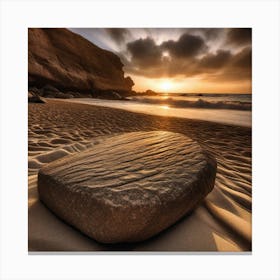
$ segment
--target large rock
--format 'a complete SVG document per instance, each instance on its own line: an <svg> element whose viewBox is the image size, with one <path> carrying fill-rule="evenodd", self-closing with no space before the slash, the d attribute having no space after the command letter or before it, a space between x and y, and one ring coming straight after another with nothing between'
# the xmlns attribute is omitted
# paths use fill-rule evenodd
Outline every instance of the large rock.
<svg viewBox="0 0 280 280"><path fill-rule="evenodd" d="M29 87L34 87L41 88L47 85L53 86L62 91L74 91L87 93L97 90L101 91L106 90L112 90L121 92L130 91L134 83L129 76L124 78L123 65L118 56L109 51L104 50L96 46L84 38L66 29L60 28L29 28L28 33L28 73Z"/></svg>
<svg viewBox="0 0 280 280"><path fill-rule="evenodd" d="M102 143L86 151L57 160L45 166L39 171L38 180L39 197L55 214L84 233L100 242L107 243L129 242L142 241L160 232L174 223L200 203L213 188L216 174L216 161L204 151L196 142L181 134L158 131L152 132L142 132L128 133L108 138Z"/></svg>

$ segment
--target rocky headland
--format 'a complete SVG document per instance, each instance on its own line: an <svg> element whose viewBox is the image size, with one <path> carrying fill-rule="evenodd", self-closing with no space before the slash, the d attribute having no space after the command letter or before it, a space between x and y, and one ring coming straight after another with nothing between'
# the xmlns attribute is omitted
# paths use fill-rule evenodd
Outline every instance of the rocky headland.
<svg viewBox="0 0 280 280"><path fill-rule="evenodd" d="M123 65L119 57L111 52L98 47L84 38L64 28L29 28L28 33L28 85L30 94L54 98L91 97L98 97L112 99L121 99L132 91L133 82L131 78L124 76Z"/></svg>

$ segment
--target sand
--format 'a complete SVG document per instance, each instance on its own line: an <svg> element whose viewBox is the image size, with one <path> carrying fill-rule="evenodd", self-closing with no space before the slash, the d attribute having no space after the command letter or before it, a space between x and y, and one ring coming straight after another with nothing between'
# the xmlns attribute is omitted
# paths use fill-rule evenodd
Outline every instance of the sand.
<svg viewBox="0 0 280 280"><path fill-rule="evenodd" d="M251 128L233 126L195 120L155 116L129 112L116 109L48 100L47 104L29 104L29 197L28 201L29 213L28 219L29 237L29 251L114 251L118 250L137 251L222 251L230 252L251 250L251 206L252 200L251 177ZM151 239L139 243L112 245L105 245L94 241L60 220L38 200L37 185L37 174L40 167L61 157L87 149L103 141L109 136L116 135L124 132L143 131L150 131L153 130L162 130L182 133L196 141L206 150L216 158L218 164L217 175L214 189L206 198L203 203L191 213L166 230Z"/></svg>

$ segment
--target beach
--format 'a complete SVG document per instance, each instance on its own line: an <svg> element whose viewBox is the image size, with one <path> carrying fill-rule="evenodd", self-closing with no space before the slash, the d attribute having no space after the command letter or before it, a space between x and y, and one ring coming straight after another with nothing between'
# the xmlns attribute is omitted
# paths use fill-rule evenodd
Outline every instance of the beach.
<svg viewBox="0 0 280 280"><path fill-rule="evenodd" d="M28 113L28 154L28 211L29 251L148 251L163 252L180 251L185 252L202 251L206 252L213 251L236 252L251 251L252 186L251 165L251 128L247 126L233 125L188 118L181 118L169 116L147 114L106 107L83 104L59 100L48 99L45 104L29 104ZM108 137L128 132L138 132L141 131L166 131L180 133L189 137L198 143L217 160L217 173L214 189L195 210L170 227L159 234L145 241L134 243L110 245L105 245L97 242L65 223L56 216L39 201L37 190L37 178L38 170L46 164L68 155L83 151L103 142Z"/></svg>

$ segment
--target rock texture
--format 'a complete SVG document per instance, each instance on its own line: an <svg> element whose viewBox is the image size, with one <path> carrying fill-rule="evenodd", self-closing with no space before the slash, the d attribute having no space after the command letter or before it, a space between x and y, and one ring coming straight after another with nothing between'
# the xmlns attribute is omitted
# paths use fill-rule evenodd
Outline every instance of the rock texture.
<svg viewBox="0 0 280 280"><path fill-rule="evenodd" d="M216 161L205 152L201 148L197 143L182 134L158 131L150 132L133 132L110 137L89 150L65 157L46 165L39 171L38 180L39 197L55 214L87 235L103 243L135 242L144 240L160 232L171 225L195 207L213 189L216 173Z"/></svg>
<svg viewBox="0 0 280 280"><path fill-rule="evenodd" d="M119 57L111 52L101 49L82 37L66 29L56 28L29 28L28 33L28 75L29 87L41 88L49 85L58 89L63 92L72 91L87 94L91 92L114 91L123 92L130 91L134 83L129 76L124 78L123 65Z"/></svg>

